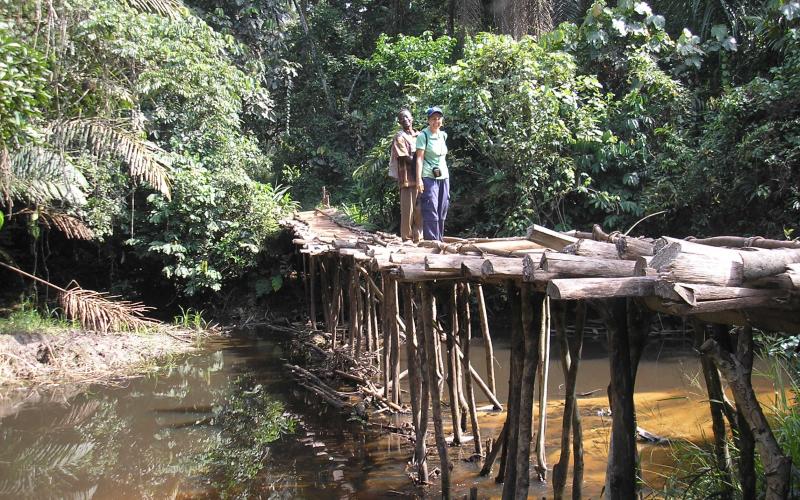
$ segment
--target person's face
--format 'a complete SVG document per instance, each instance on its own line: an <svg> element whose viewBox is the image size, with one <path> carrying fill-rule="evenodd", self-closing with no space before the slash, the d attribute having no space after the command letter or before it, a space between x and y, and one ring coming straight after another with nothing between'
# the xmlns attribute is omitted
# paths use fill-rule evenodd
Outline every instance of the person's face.
<svg viewBox="0 0 800 500"><path fill-rule="evenodd" d="M439 113L434 113L429 117L428 118L428 125L432 127L439 127L442 125L443 121L443 115Z"/></svg>
<svg viewBox="0 0 800 500"><path fill-rule="evenodd" d="M412 125L413 121L413 120L412 116L408 113L405 112L400 115L398 120L403 129L410 129Z"/></svg>

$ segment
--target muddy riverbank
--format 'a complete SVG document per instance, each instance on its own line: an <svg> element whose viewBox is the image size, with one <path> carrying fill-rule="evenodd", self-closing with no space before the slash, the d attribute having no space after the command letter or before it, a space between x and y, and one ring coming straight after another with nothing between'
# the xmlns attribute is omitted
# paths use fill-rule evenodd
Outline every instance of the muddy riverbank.
<svg viewBox="0 0 800 500"><path fill-rule="evenodd" d="M104 380L132 375L165 362L168 358L189 352L197 348L201 340L210 334L165 326L145 332L99 333L75 329L51 330L46 333L20 333L0 335L0 390L4 391L23 385L100 382Z"/></svg>

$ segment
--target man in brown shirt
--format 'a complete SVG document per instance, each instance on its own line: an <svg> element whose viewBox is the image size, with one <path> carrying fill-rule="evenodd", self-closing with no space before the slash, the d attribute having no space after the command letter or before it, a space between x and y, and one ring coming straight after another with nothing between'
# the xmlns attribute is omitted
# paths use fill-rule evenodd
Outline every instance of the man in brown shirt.
<svg viewBox="0 0 800 500"><path fill-rule="evenodd" d="M403 108L398 114L398 122L402 128L395 136L392 143L390 165L390 176L392 172L392 166L396 165L397 179L400 192L400 205L401 213L400 232L402 240L417 242L422 238L421 212L416 202L420 190L417 182L416 163L414 159L416 137L419 133L413 129L413 119L409 110Z"/></svg>

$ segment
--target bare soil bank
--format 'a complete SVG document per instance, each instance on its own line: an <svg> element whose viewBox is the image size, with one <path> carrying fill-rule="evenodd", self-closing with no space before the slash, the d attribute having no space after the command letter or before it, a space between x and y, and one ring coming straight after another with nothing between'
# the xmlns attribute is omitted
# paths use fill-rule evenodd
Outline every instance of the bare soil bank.
<svg viewBox="0 0 800 500"><path fill-rule="evenodd" d="M156 360L192 351L199 345L200 335L193 331L165 327L148 333L115 333L103 334L78 330L67 330L57 333L25 333L0 335L0 391L22 385L42 385L89 382L99 382L138 373L154 365Z"/></svg>

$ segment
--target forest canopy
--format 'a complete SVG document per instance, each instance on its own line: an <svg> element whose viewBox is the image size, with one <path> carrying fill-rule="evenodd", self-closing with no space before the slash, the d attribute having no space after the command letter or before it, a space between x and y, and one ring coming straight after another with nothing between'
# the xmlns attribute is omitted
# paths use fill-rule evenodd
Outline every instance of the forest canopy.
<svg viewBox="0 0 800 500"><path fill-rule="evenodd" d="M388 148L398 109L408 106L420 126L430 104L445 109L453 178L448 233L465 236L518 236L533 222L565 230L600 223L608 230L625 230L652 213L635 231L676 236L730 234L793 238L800 220L800 2L796 0L679 2L553 3L527 1L235 0L78 0L49 2L0 0L0 170L3 216L0 220L1 257L36 272L83 269L90 286L135 296L155 287L177 296L208 296L244 278L258 296L279 288L285 267L271 253L279 219L297 206L314 207L324 185L337 206L358 222L392 232L398 224L397 191L387 174Z"/></svg>

